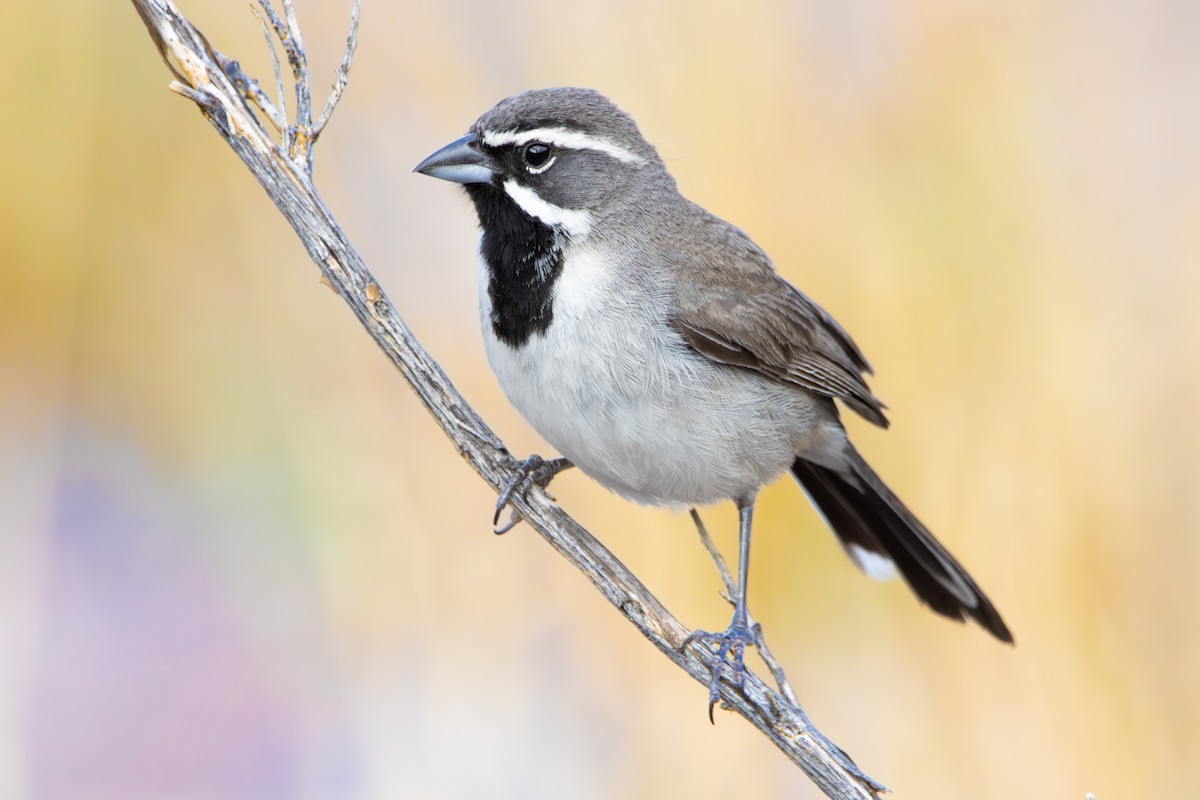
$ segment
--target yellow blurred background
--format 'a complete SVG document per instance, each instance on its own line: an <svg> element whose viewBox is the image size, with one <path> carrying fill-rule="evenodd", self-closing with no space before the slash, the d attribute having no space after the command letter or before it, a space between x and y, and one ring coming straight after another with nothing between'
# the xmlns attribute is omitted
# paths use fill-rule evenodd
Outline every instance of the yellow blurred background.
<svg viewBox="0 0 1200 800"><path fill-rule="evenodd" d="M873 361L894 425L887 433L850 421L860 449L980 581L1015 631L1015 650L922 610L902 585L863 580L788 480L761 496L749 602L816 724L900 798L1138 798L1186 795L1200 785L1200 320L1200 15L1195 4L821 0L792 3L366 2L352 83L317 152L316 181L330 207L425 345L516 453L548 451L507 405L484 362L475 309L475 217L459 191L408 171L500 98L533 86L593 85L634 115L691 198L747 230L774 258L781 272L838 317ZM262 191L190 103L165 91L169 76L129 3L6 3L0 15L0 625L0 797L15 798L818 797L814 787L752 728L728 713L707 724L704 689L676 671L528 528L490 534L491 493L464 465L318 272ZM568 472L553 493L692 627L722 628L729 614L687 517L633 506ZM271 86L263 38L244 1L182 3L216 47ZM320 99L340 55L349 2L298 2ZM720 545L732 556L734 514L726 507L706 515Z"/></svg>

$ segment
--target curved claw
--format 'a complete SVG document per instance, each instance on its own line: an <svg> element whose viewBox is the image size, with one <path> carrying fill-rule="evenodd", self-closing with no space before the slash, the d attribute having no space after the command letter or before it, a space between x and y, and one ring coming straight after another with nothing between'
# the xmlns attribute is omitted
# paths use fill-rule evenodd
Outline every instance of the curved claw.
<svg viewBox="0 0 1200 800"><path fill-rule="evenodd" d="M512 529L521 519L514 508L510 520L502 527L496 528L504 508L508 506L514 495L524 496L534 484L544 489L556 474L572 466L571 462L564 458L552 459L548 461L535 454L527 458L517 466L512 477L498 496L492 525L495 534L501 535Z"/></svg>
<svg viewBox="0 0 1200 800"><path fill-rule="evenodd" d="M696 641L703 641L716 649L716 657L713 663L709 689L708 715L711 723L715 725L714 712L715 705L720 699L720 683L726 669L730 669L732 682L741 690L744 686L745 672L743 662L744 652L747 645L755 642L755 634L736 618L724 632L715 634L700 630L695 630L684 640L681 649Z"/></svg>
<svg viewBox="0 0 1200 800"><path fill-rule="evenodd" d="M493 523L493 533L496 535L503 535L513 528L522 519L515 509L511 512L509 521L501 527L496 527L501 513L503 509L498 507L494 516Z"/></svg>

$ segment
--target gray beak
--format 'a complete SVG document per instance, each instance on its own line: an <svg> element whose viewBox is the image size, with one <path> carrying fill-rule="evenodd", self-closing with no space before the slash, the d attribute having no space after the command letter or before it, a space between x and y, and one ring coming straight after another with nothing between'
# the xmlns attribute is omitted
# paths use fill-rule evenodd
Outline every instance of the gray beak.
<svg viewBox="0 0 1200 800"><path fill-rule="evenodd" d="M492 160L474 144L478 137L472 132L437 150L414 168L414 172L461 184L482 183L490 183L495 172Z"/></svg>

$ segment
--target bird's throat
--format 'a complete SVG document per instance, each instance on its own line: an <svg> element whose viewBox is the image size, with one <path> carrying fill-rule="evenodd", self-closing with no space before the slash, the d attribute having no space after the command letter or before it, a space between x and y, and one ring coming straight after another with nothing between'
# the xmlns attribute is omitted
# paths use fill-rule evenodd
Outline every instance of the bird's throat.
<svg viewBox="0 0 1200 800"><path fill-rule="evenodd" d="M489 271L490 322L497 339L514 348L522 347L534 333L544 333L553 319L553 286L562 271L564 238L551 227L524 212L505 192L489 184L466 184L465 188L474 204L482 230L481 255Z"/></svg>

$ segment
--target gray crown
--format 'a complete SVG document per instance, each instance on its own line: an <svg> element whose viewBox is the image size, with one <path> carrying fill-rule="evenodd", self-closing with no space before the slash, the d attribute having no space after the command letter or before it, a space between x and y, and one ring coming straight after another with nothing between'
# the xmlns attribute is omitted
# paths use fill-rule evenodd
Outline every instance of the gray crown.
<svg viewBox="0 0 1200 800"><path fill-rule="evenodd" d="M471 128L473 133L516 131L561 127L604 138L635 153L650 162L663 165L657 151L642 135L634 120L606 97L593 89L569 87L557 87L529 91L504 99L480 117Z"/></svg>

